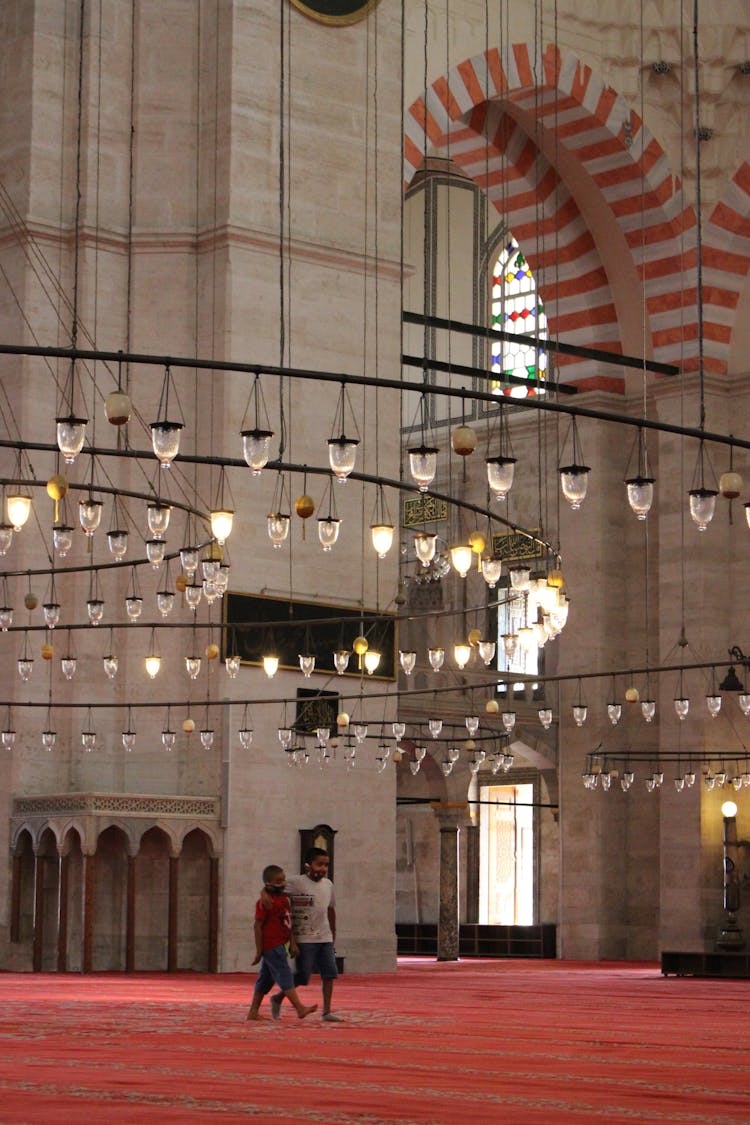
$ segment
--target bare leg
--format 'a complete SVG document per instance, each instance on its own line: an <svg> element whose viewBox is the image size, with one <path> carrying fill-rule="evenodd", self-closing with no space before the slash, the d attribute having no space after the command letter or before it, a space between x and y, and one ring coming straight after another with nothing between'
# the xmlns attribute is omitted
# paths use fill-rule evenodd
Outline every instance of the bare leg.
<svg viewBox="0 0 750 1125"><path fill-rule="evenodd" d="M322 984L323 1006L323 1014L330 1013L331 1009L333 986L334 982L333 979L323 979Z"/></svg>
<svg viewBox="0 0 750 1125"><path fill-rule="evenodd" d="M256 1020L260 1019L259 1012L263 997L264 994L254 989L252 1002L246 1018L249 1020Z"/></svg>
<svg viewBox="0 0 750 1125"><path fill-rule="evenodd" d="M294 1007L299 1018L302 1019L317 1010L317 1005L306 1006L302 1004L295 987L291 987L281 995L287 997Z"/></svg>

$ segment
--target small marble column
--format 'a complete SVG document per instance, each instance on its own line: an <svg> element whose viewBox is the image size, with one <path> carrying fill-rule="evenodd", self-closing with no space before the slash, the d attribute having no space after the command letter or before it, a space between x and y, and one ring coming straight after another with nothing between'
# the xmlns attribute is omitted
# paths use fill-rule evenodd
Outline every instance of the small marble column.
<svg viewBox="0 0 750 1125"><path fill-rule="evenodd" d="M94 914L94 897L95 854L83 854L83 899L82 952L82 972L87 973L92 972L93 962Z"/></svg>
<svg viewBox="0 0 750 1125"><path fill-rule="evenodd" d="M173 972L177 970L178 952L178 897L179 875L179 855L170 855L169 860L168 940L167 972Z"/></svg>
<svg viewBox="0 0 750 1125"><path fill-rule="evenodd" d="M58 856L58 916L57 939L57 972L67 972L68 919L69 856L66 852Z"/></svg>
<svg viewBox="0 0 750 1125"><path fill-rule="evenodd" d="M220 874L219 857L211 856L210 863L209 912L208 917L209 931L208 935L209 953L209 961L208 972L218 973L219 963L219 906Z"/></svg>
<svg viewBox="0 0 750 1125"><path fill-rule="evenodd" d="M439 904L437 954L437 961L459 960L459 866L458 862L459 850L459 819L457 814L435 809L439 822L440 840Z"/></svg>
<svg viewBox="0 0 750 1125"><path fill-rule="evenodd" d="M135 938L136 916L136 856L129 853L127 859L126 915L126 972L135 972Z"/></svg>
<svg viewBox="0 0 750 1125"><path fill-rule="evenodd" d="M36 853L34 871L34 914L32 967L34 972L40 972L42 968L43 938L44 924L44 887L45 857Z"/></svg>

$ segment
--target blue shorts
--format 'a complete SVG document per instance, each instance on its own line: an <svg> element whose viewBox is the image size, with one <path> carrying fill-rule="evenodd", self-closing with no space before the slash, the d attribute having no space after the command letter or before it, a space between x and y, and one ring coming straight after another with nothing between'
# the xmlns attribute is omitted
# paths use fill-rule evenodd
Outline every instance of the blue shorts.
<svg viewBox="0 0 750 1125"><path fill-rule="evenodd" d="M304 943L298 942L299 953L296 958L295 964L294 985L307 985L312 972L318 972L322 979L335 979L338 975L333 942Z"/></svg>
<svg viewBox="0 0 750 1125"><path fill-rule="evenodd" d="M255 991L263 995L267 994L275 984L282 993L293 987L294 982L291 969L289 964L285 945L279 945L263 952L260 971L255 986Z"/></svg>

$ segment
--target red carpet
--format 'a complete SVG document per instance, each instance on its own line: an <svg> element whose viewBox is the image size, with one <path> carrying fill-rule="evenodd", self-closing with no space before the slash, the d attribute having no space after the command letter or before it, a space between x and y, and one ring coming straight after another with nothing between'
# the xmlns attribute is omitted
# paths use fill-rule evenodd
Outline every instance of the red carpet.
<svg viewBox="0 0 750 1125"><path fill-rule="evenodd" d="M4 1123L107 1123L243 1121L382 1125L586 1121L599 1117L612 1121L750 1123L750 981L666 979L651 964L503 961L444 963L407 957L394 974L341 977L333 998L346 1023L326 1025L316 1014L301 1022L286 1005L281 1022L246 1023L252 976L0 974L0 1121ZM317 983L301 991L307 1000L320 1000Z"/></svg>

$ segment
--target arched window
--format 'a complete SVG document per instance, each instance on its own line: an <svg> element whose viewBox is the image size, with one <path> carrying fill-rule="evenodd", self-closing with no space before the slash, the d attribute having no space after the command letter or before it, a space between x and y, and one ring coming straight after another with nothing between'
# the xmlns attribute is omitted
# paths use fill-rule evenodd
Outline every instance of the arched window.
<svg viewBox="0 0 750 1125"><path fill-rule="evenodd" d="M545 393L544 381L547 369L547 353L523 338L530 336L539 339L547 339L547 321L532 272L515 238L509 234L493 269L491 295L491 328L518 334L518 340L493 340L491 346L491 370L494 377L491 384L493 392L520 398ZM533 381L524 385L509 382L510 376Z"/></svg>

